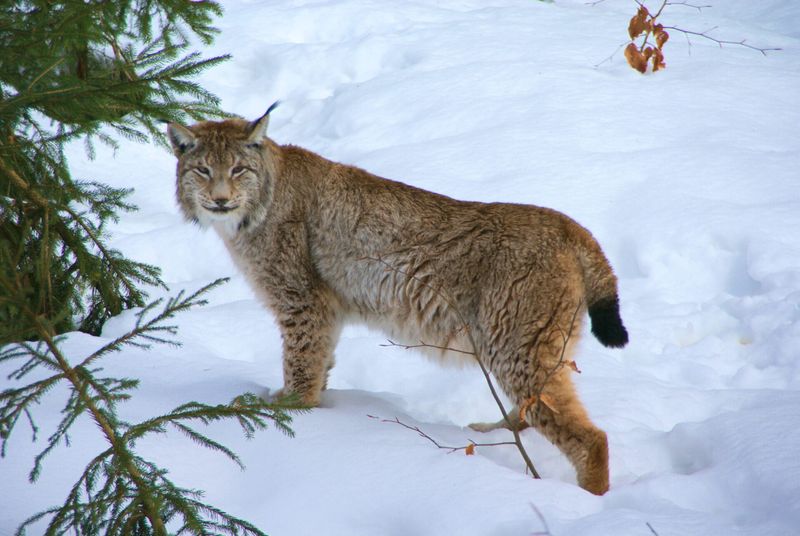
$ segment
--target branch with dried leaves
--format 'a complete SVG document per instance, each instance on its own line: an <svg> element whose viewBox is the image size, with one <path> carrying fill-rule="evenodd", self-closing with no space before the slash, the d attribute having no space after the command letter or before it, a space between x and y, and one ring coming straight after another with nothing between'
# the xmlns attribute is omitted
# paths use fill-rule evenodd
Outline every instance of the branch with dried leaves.
<svg viewBox="0 0 800 536"><path fill-rule="evenodd" d="M661 7L655 14L651 14L645 6L637 1L640 6L636 14L629 22L628 32L632 41L625 49L624 55L629 65L641 73L645 73L651 63L653 73L666 67L662 50L670 35L657 20L666 6L668 1L664 1ZM643 41L638 46L634 41L641 36ZM655 42L655 47L647 42L652 37Z"/></svg>
<svg viewBox="0 0 800 536"><path fill-rule="evenodd" d="M716 27L700 32L686 29L676 26L662 24L659 20L667 6L680 6L695 9L699 12L713 6L694 4L684 1L676 1L662 0L661 4L655 12L647 8L642 0L633 0L638 6L636 14L629 20L628 33L631 40L627 45L623 44L618 49L625 47L624 55L629 65L641 73L656 72L666 67L663 49L670 36L668 30L683 33L691 50L691 36L703 38L718 44L721 48L725 45L740 46L757 51L766 56L768 51L778 51L782 48L772 47L761 47L748 44L746 39L736 40L719 39L709 34L718 28ZM616 50L610 57L596 65L596 67L609 60L616 54ZM598 0L587 4L594 6L605 0ZM638 39L642 40L637 44Z"/></svg>

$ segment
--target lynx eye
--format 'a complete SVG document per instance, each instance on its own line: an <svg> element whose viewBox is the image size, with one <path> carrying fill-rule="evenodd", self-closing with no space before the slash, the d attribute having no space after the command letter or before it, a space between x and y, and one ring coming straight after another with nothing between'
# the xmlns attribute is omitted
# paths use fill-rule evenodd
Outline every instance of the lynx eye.
<svg viewBox="0 0 800 536"><path fill-rule="evenodd" d="M202 166L194 167L194 171L202 176L206 177L206 178L210 177L210 170L206 167Z"/></svg>
<svg viewBox="0 0 800 536"><path fill-rule="evenodd" d="M238 175L244 172L247 168L243 167L244 166L237 165L231 169L231 175L233 176Z"/></svg>

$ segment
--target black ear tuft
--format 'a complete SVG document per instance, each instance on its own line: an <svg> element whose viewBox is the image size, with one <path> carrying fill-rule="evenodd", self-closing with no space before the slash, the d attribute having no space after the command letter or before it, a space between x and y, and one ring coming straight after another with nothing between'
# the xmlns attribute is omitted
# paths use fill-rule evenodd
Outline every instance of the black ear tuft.
<svg viewBox="0 0 800 536"><path fill-rule="evenodd" d="M248 128L248 136L246 145L249 147L260 147L261 143L267 138L267 130L269 123L269 114L279 105L279 101L277 101L272 104L262 116L256 120L249 123Z"/></svg>
<svg viewBox="0 0 800 536"><path fill-rule="evenodd" d="M280 105L280 100L278 100L273 103L273 104L270 105L265 113L265 115L268 115L275 109Z"/></svg>
<svg viewBox="0 0 800 536"><path fill-rule="evenodd" d="M279 99L269 106L266 112L261 116L257 119L249 123L249 130L251 133L254 132L259 125L261 123L268 119L269 114L276 108L279 106L280 102Z"/></svg>

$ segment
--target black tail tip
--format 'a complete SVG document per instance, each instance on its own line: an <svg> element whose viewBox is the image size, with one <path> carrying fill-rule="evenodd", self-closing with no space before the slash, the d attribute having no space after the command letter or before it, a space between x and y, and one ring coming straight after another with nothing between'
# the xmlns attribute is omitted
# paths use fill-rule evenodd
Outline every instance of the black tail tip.
<svg viewBox="0 0 800 536"><path fill-rule="evenodd" d="M627 331L622 322L619 312L619 304L617 298L615 297L601 300L589 306L588 311L591 321L591 330L595 337L606 347L619 348L623 347L627 344L629 340Z"/></svg>

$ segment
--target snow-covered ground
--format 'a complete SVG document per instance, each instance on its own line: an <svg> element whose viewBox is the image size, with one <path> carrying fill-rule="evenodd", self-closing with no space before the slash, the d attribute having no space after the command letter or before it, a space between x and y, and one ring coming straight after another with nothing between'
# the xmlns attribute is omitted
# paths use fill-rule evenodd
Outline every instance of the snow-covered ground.
<svg viewBox="0 0 800 536"><path fill-rule="evenodd" d="M233 427L219 426L208 432L240 452L246 471L176 435L140 442L141 452L169 469L178 485L206 490L207 501L253 522L272 535L527 535L544 530L538 509L554 536L623 535L658 535L792 535L800 532L800 3L792 0L717 0L701 11L680 5L667 6L663 22L727 39L784 49L767 54L673 34L665 49L667 70L645 77L627 67L619 49L636 6L632 0L538 2L531 0L261 1L226 1L221 34L208 54L231 52L234 60L202 76L202 83L222 97L226 109L255 119L277 98L284 103L272 115L271 136L388 177L463 199L522 202L558 208L594 232L619 274L623 317L632 337L625 350L607 350L588 335L581 343L575 380L594 420L609 433L612 489L600 498L579 489L567 461L533 430L522 433L543 480L530 479L514 447L479 448L475 456L445 453L411 431L367 416L398 418L448 444L508 439L501 430L480 437L464 425L499 418L479 370L443 369L411 351L383 347L384 337L356 326L344 332L323 407L294 419L294 440L270 430L247 442ZM129 350L104 361L110 375L141 377L143 385L122 411L133 421L193 400L217 404L247 390L262 393L281 387L280 337L268 313L256 302L216 236L182 222L173 200L174 158L163 148L125 143L115 156L104 150L90 163L77 148L71 160L78 175L134 189L139 212L123 216L110 243L132 258L160 265L172 291L196 288L222 275L233 280L213 293L209 306L179 316L181 349ZM50 455L37 485L26 482L33 454L43 447L20 428L0 465L0 535L10 534L27 515L61 502L83 466L103 446L91 422L78 422L72 444ZM70 334L64 349L77 359L133 325L130 311L108 322L101 338ZM35 414L45 433L59 419L60 392L52 392Z"/></svg>

